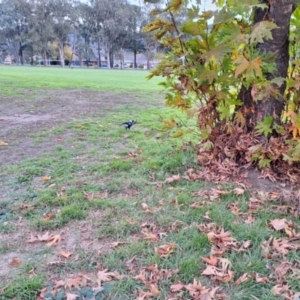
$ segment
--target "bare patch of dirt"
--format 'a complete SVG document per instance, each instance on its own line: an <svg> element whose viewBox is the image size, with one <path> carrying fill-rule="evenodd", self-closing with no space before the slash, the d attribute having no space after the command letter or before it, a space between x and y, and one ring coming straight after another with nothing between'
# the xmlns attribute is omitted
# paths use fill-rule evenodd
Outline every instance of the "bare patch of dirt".
<svg viewBox="0 0 300 300"><path fill-rule="evenodd" d="M8 144L7 146L0 146L0 165L4 165L17 163L26 158L35 157L58 146L53 140L48 140L39 145L34 144L34 140L32 135L46 129L50 130L56 126L70 121L87 120L90 118L104 115L117 108L137 106L146 106L146 104L138 101L133 95L127 94L117 94L105 92L101 92L81 90L48 90L37 95L33 99L29 100L18 97L10 98L0 97L1 106L0 111L0 140ZM28 91L29 97L32 97L32 91Z"/></svg>

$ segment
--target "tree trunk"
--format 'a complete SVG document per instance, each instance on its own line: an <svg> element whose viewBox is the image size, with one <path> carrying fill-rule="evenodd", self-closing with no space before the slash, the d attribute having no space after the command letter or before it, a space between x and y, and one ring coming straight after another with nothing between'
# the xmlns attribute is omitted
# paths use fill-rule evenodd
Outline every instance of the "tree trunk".
<svg viewBox="0 0 300 300"><path fill-rule="evenodd" d="M134 48L133 54L134 52L134 68L137 69L137 52Z"/></svg>
<svg viewBox="0 0 300 300"><path fill-rule="evenodd" d="M23 55L23 51L22 44L23 43L19 42L19 60L21 65L24 65Z"/></svg>
<svg viewBox="0 0 300 300"><path fill-rule="evenodd" d="M263 0L260 2L269 6L265 9L257 8L254 13L254 24L264 20L272 20L279 28L272 30L273 40L265 40L264 43L259 43L257 47L261 52L270 53L275 56L275 63L276 67L273 73L266 74L266 79L271 80L276 77L286 78L289 62L289 25L291 16L295 8L292 4L287 4L288 1L284 0L268 1L270 0ZM272 96L265 100L254 100L252 95L255 94L255 89L252 87L247 88L243 85L240 91L238 97L243 103L242 107L238 109L243 113L246 121L246 128L247 132L253 131L258 122L263 121L268 116L273 117L273 121L279 124L284 106L284 99L283 97L286 86L286 82L283 83L279 89L280 95L276 98Z"/></svg>
<svg viewBox="0 0 300 300"><path fill-rule="evenodd" d="M150 50L148 46L147 49L147 70L150 70Z"/></svg>
<svg viewBox="0 0 300 300"><path fill-rule="evenodd" d="M101 51L100 42L98 39L98 49L97 47L98 53L98 67L101 68L102 67L101 62Z"/></svg>
<svg viewBox="0 0 300 300"><path fill-rule="evenodd" d="M61 67L65 68L63 67L65 66L64 59L64 47L63 42L60 42L58 43L59 47L59 51L60 63Z"/></svg>

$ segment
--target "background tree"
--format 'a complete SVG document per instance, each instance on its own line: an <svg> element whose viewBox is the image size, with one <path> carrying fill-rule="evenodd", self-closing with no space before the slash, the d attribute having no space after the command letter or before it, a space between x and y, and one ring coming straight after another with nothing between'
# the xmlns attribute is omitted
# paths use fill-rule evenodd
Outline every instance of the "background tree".
<svg viewBox="0 0 300 300"><path fill-rule="evenodd" d="M52 14L53 30L58 47L60 64L63 68L65 64L64 57L64 47L68 41L69 35L75 22L75 18L76 14L75 13L73 1L69 0L51 0L49 4Z"/></svg>
<svg viewBox="0 0 300 300"><path fill-rule="evenodd" d="M164 46L172 49L161 64L150 76L161 75L166 77L164 84L167 89L167 104L191 112L191 108L197 104L198 108L193 111L197 113L201 144L198 157L201 163L215 173L239 176L240 166L247 167L256 165L262 169L263 175L273 180L278 179L295 181L299 179L300 144L299 137L300 129L299 88L296 82L299 75L298 58L290 59L291 48L290 39L295 49L295 34L290 34L290 23L294 24L292 30L298 31L297 19L299 12L295 1L278 0L274 1L215 1L220 10L215 12L209 11L200 13L200 6L195 4L187 10L188 19L179 27L173 17L188 1L175 0L167 2L166 8L153 12L158 15L168 14L170 19L158 17L147 26L147 30L155 33L155 37Z"/></svg>

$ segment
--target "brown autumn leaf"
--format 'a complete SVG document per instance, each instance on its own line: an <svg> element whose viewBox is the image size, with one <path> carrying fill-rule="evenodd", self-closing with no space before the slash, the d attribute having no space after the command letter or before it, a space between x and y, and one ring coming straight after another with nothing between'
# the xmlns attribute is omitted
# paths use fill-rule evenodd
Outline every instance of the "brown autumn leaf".
<svg viewBox="0 0 300 300"><path fill-rule="evenodd" d="M128 156L132 158L134 158L138 156L138 154L131 151L129 153L128 151Z"/></svg>
<svg viewBox="0 0 300 300"><path fill-rule="evenodd" d="M114 249L121 245L128 244L128 242L114 242L110 244L110 246L113 250Z"/></svg>
<svg viewBox="0 0 300 300"><path fill-rule="evenodd" d="M146 287L148 288L154 297L156 297L160 295L160 291L158 289L156 285L151 283L145 282Z"/></svg>
<svg viewBox="0 0 300 300"><path fill-rule="evenodd" d="M123 276L119 274L119 273L115 271L116 272L108 272L107 273L108 269L103 269L105 270L99 270L97 273L97 278L102 282L106 282L110 281L114 278L115 279L120 280L124 277Z"/></svg>
<svg viewBox="0 0 300 300"><path fill-rule="evenodd" d="M248 215L246 214L242 216L243 222L247 224L250 224L255 222L256 221L255 217L251 216L253 215Z"/></svg>
<svg viewBox="0 0 300 300"><path fill-rule="evenodd" d="M44 182L48 181L53 177L49 176L44 176L40 178L40 181Z"/></svg>
<svg viewBox="0 0 300 300"><path fill-rule="evenodd" d="M31 243L41 241L41 242L48 241L49 239L52 235L49 234L49 232L47 232L42 235L37 235L37 237L35 237L31 232L30 238L26 241L29 243Z"/></svg>
<svg viewBox="0 0 300 300"><path fill-rule="evenodd" d="M141 232L144 234L145 238L146 239L150 240L155 241L159 240L159 238L158 234L157 234L150 232L149 231L147 228L143 228Z"/></svg>
<svg viewBox="0 0 300 300"><path fill-rule="evenodd" d="M65 285L70 289L74 287L75 288L80 289L81 287L85 287L90 280L87 276L82 274L78 274L78 275L68 280L67 281Z"/></svg>
<svg viewBox="0 0 300 300"><path fill-rule="evenodd" d="M58 235L53 235L48 239L49 243L48 241L47 246L52 247L50 246L55 246L59 243L61 242L62 238L61 236L57 234Z"/></svg>
<svg viewBox="0 0 300 300"><path fill-rule="evenodd" d="M232 213L233 214L237 216L244 214L241 212L239 206L238 208L239 203L231 203L229 206L229 208Z"/></svg>
<svg viewBox="0 0 300 300"><path fill-rule="evenodd" d="M239 285L251 279L251 277L248 273L244 273L243 275L238 278L235 282L236 285Z"/></svg>
<svg viewBox="0 0 300 300"><path fill-rule="evenodd" d="M173 253L175 248L175 244L173 243L170 244L162 245L156 248L155 247L155 252L161 257L167 257L172 253Z"/></svg>
<svg viewBox="0 0 300 300"><path fill-rule="evenodd" d="M178 173L178 175L174 175L170 177L166 178L164 182L167 183L171 183L177 181L178 181L182 178L181 177Z"/></svg>
<svg viewBox="0 0 300 300"><path fill-rule="evenodd" d="M208 288L207 288L200 283L202 282L198 282L194 279L193 283L191 284L185 285L184 287L189 293L192 298L196 300L211 300L215 299L214 296L218 288L218 287L212 289Z"/></svg>
<svg viewBox="0 0 300 300"><path fill-rule="evenodd" d="M18 208L21 210L25 210L29 209L34 208L34 205L23 204Z"/></svg>
<svg viewBox="0 0 300 300"><path fill-rule="evenodd" d="M286 299L290 299L292 296L292 292L291 288L288 284L284 285L278 284L271 289L271 293L276 296L280 296Z"/></svg>
<svg viewBox="0 0 300 300"><path fill-rule="evenodd" d="M36 268L32 268L28 273L30 278L31 278L36 276L35 269Z"/></svg>
<svg viewBox="0 0 300 300"><path fill-rule="evenodd" d="M0 140L0 146L7 146L9 144L7 143L2 140Z"/></svg>
<svg viewBox="0 0 300 300"><path fill-rule="evenodd" d="M236 188L233 190L236 195L243 195L245 191L244 189L240 188Z"/></svg>
<svg viewBox="0 0 300 300"><path fill-rule="evenodd" d="M145 291L139 290L138 293L139 293L138 298L135 299L138 300L143 300L145 299L154 297L154 294L153 296L152 292Z"/></svg>
<svg viewBox="0 0 300 300"><path fill-rule="evenodd" d="M235 250L239 252L244 251L251 247L252 245L252 241L250 240L246 240L248 241L244 241L239 249Z"/></svg>
<svg viewBox="0 0 300 300"><path fill-rule="evenodd" d="M69 258L73 253L68 251L61 250L59 253L59 255L65 258Z"/></svg>
<svg viewBox="0 0 300 300"><path fill-rule="evenodd" d="M220 258L212 256L211 256L208 258L200 256L201 259L210 265L216 266L218 262L218 259Z"/></svg>
<svg viewBox="0 0 300 300"><path fill-rule="evenodd" d="M275 219L271 221L270 224L276 231L284 230L287 226L287 220L285 219Z"/></svg>
<svg viewBox="0 0 300 300"><path fill-rule="evenodd" d="M142 203L141 205L142 209L147 213L152 214L154 213L151 211L146 203Z"/></svg>
<svg viewBox="0 0 300 300"><path fill-rule="evenodd" d="M179 282L178 283L171 285L170 288L171 292L175 293L181 291L185 286L183 283Z"/></svg>
<svg viewBox="0 0 300 300"><path fill-rule="evenodd" d="M254 278L257 283L268 283L269 281L270 280L266 277L262 277L257 273L255 271L254 276Z"/></svg>
<svg viewBox="0 0 300 300"><path fill-rule="evenodd" d="M10 261L9 265L14 266L18 266L21 262L22 261L17 258L13 258L11 262Z"/></svg>
<svg viewBox="0 0 300 300"><path fill-rule="evenodd" d="M48 214L43 214L43 220L49 220L53 218L54 218L55 215L52 213L46 213Z"/></svg>

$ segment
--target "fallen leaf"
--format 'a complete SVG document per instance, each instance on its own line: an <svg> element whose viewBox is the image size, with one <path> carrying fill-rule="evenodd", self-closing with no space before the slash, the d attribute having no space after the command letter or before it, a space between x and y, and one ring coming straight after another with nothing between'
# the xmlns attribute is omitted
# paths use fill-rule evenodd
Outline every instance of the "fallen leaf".
<svg viewBox="0 0 300 300"><path fill-rule="evenodd" d="M239 285L251 279L251 275L250 277L248 273L244 273L243 275L238 278L235 282L236 285Z"/></svg>
<svg viewBox="0 0 300 300"><path fill-rule="evenodd" d="M53 177L49 176L44 176L42 177L41 177L40 181L44 182L48 181Z"/></svg>
<svg viewBox="0 0 300 300"><path fill-rule="evenodd" d="M62 250L61 250L59 254L61 256L65 258L68 258L74 253L66 251Z"/></svg>
<svg viewBox="0 0 300 300"><path fill-rule="evenodd" d="M183 283L179 282L170 286L171 292L175 293L181 291L185 286Z"/></svg>
<svg viewBox="0 0 300 300"><path fill-rule="evenodd" d="M244 189L240 188L236 188L233 190L236 195L243 195L245 191Z"/></svg>
<svg viewBox="0 0 300 300"><path fill-rule="evenodd" d="M211 256L208 258L200 256L201 259L210 265L216 266L218 262L218 259L220 258L212 256Z"/></svg>
<svg viewBox="0 0 300 300"><path fill-rule="evenodd" d="M178 181L182 178L181 177L180 175L173 175L173 176L166 178L164 182L167 183L171 183L177 181Z"/></svg>
<svg viewBox="0 0 300 300"><path fill-rule="evenodd" d="M0 146L7 146L9 144L5 142L3 142L5 141L0 140Z"/></svg>
<svg viewBox="0 0 300 300"><path fill-rule="evenodd" d="M141 205L142 209L147 213L152 214L154 213L151 211L146 203L142 203Z"/></svg>
<svg viewBox="0 0 300 300"><path fill-rule="evenodd" d="M287 220L285 219L274 219L276 220L272 220L270 223L271 226L277 231L284 230L286 228L287 224Z"/></svg>
<svg viewBox="0 0 300 300"><path fill-rule="evenodd" d="M121 245L128 244L128 242L114 242L110 244L110 246L113 250L114 249Z"/></svg>
<svg viewBox="0 0 300 300"><path fill-rule="evenodd" d="M50 239L49 237L49 243L48 241L47 246L55 246L59 243L61 242L62 238L60 235L52 235Z"/></svg>
<svg viewBox="0 0 300 300"><path fill-rule="evenodd" d="M85 287L90 279L86 276L82 274L78 274L78 275L68 280L67 279L66 285L69 289L74 288L72 287L79 289L82 287Z"/></svg>
<svg viewBox="0 0 300 300"><path fill-rule="evenodd" d="M17 258L13 258L11 262L10 261L9 265L14 266L16 266L20 264L21 262L22 261Z"/></svg>
<svg viewBox="0 0 300 300"><path fill-rule="evenodd" d="M173 253L175 248L175 244L173 243L171 244L163 245L156 248L155 247L155 252L161 257L167 257L172 253Z"/></svg>
<svg viewBox="0 0 300 300"><path fill-rule="evenodd" d="M97 278L102 282L106 282L110 281L114 278L120 280L124 277L117 272L108 272L107 273L108 269L104 269L97 272Z"/></svg>
<svg viewBox="0 0 300 300"><path fill-rule="evenodd" d="M151 240L154 241L159 240L159 236L158 235L148 231L147 228L143 228L141 232L145 235L145 239Z"/></svg>
<svg viewBox="0 0 300 300"><path fill-rule="evenodd" d="M268 283L269 281L270 280L266 277L261 277L258 273L254 273L254 277L256 282L259 283Z"/></svg>
<svg viewBox="0 0 300 300"><path fill-rule="evenodd" d="M48 214L43 214L43 220L48 220L52 219L55 215L52 213L46 213Z"/></svg>
<svg viewBox="0 0 300 300"><path fill-rule="evenodd" d="M66 300L74 300L78 299L79 295L70 293L66 293Z"/></svg>

